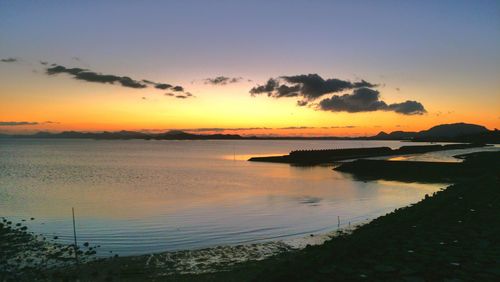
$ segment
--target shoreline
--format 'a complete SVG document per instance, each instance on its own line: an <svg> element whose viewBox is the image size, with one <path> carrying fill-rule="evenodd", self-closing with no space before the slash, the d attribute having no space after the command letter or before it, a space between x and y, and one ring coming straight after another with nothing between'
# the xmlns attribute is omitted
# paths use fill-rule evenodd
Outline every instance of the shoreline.
<svg viewBox="0 0 500 282"><path fill-rule="evenodd" d="M392 149L388 147L353 148L337 149L311 150L300 150L292 151L287 155L275 156L253 157L247 161L256 162L286 163L294 165L316 165L334 163L340 161L365 158L382 157L388 157L400 155L411 155L450 150L468 149L475 148L481 148L489 145L484 144L456 144L434 145L424 145L402 146L397 149Z"/></svg>

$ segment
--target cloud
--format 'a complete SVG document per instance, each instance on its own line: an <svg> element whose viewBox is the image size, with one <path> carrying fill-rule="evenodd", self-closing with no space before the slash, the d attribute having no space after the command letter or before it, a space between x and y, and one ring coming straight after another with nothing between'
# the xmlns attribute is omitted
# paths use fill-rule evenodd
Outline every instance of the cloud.
<svg viewBox="0 0 500 282"><path fill-rule="evenodd" d="M0 126L15 126L32 125L38 125L39 123L40 122L36 122L18 121L0 121Z"/></svg>
<svg viewBox="0 0 500 282"><path fill-rule="evenodd" d="M362 79L354 82L335 78L331 78L325 79L317 74L300 74L302 75L282 76L275 78L270 78L265 84L255 86L249 91L252 96L263 94L267 94L268 97L278 98L289 97L298 97L297 106L311 106L316 105L318 110L337 112L350 112L348 113L379 111L392 111L400 114L411 115L420 115L426 113L424 106L420 102L410 100L400 103L388 104L380 99L380 92L372 88L380 86ZM350 90L353 92L349 94L337 95L334 94L345 92ZM320 98L324 98L318 104L310 102L315 101ZM332 96L325 98L323 97L328 95Z"/></svg>
<svg viewBox="0 0 500 282"><path fill-rule="evenodd" d="M356 128L359 126L350 125L346 125L348 126L335 126L323 127L320 128L324 129L338 129L343 128L345 129Z"/></svg>
<svg viewBox="0 0 500 282"><path fill-rule="evenodd" d="M258 94L267 93L268 93L268 96L272 96L272 92L279 86L279 83L277 79L270 78L265 85L259 85L254 87L249 91L252 95L253 96Z"/></svg>
<svg viewBox="0 0 500 282"><path fill-rule="evenodd" d="M155 85L155 88L164 90L167 89L171 88L172 86L172 85L164 83L159 83Z"/></svg>
<svg viewBox="0 0 500 282"><path fill-rule="evenodd" d="M51 64L50 67L46 68L46 73L49 75L54 75L62 73L72 75L74 79L83 80L83 81L100 83L109 84L118 84L124 87L139 89L146 88L150 85L157 89L164 90L169 89L176 92L184 92L184 88L181 86L172 86L171 84L163 83L159 83L144 79L140 81L131 78L127 76L120 76L108 74L103 74L88 70L76 67L74 68L69 68L59 65ZM192 97L195 96L188 92L185 92L184 98ZM47 62L39 62L43 65L47 65ZM171 95L165 94L167 96L175 96Z"/></svg>
<svg viewBox="0 0 500 282"><path fill-rule="evenodd" d="M297 102L297 106L306 106L308 103L308 101L304 100L298 100Z"/></svg>
<svg viewBox="0 0 500 282"><path fill-rule="evenodd" d="M300 126L278 127L250 127L228 128L219 127L211 128L194 128L174 129L177 130L189 132L194 132L198 133L203 132L213 132L236 131L242 131L265 130L295 130L318 129L338 129L342 128L347 129L351 128L355 128L358 126L349 125L345 126L326 126L322 127L306 126Z"/></svg>
<svg viewBox="0 0 500 282"><path fill-rule="evenodd" d="M37 122L19 121L0 121L0 126L20 126L33 125L52 124L59 124L59 122L51 121Z"/></svg>
<svg viewBox="0 0 500 282"><path fill-rule="evenodd" d="M57 65L46 69L47 75L53 75L61 73L66 73L74 76L75 79L82 80L90 82L103 83L107 83L111 84L118 83L125 87L136 88L146 88L146 85L127 76L119 76L106 74L102 74L91 71L85 69L77 68L67 68L61 65Z"/></svg>
<svg viewBox="0 0 500 282"><path fill-rule="evenodd" d="M270 78L265 85L258 85L252 88L249 92L253 95L256 95L266 93L270 97L278 98L285 97L299 97L303 98L303 101L311 101L327 94L336 93L347 90L365 87L374 87L378 86L363 80L357 82L353 82L336 78L324 79L317 74L301 74L303 75L283 76L276 78Z"/></svg>
<svg viewBox="0 0 500 282"><path fill-rule="evenodd" d="M424 107L421 103L420 103L416 101L411 101L410 100L400 103L396 103L388 105L388 110L391 110L397 113L408 115L421 115L427 112L426 111Z"/></svg>
<svg viewBox="0 0 500 282"><path fill-rule="evenodd" d="M359 89L354 89L352 94L334 95L332 97L323 99L319 102L318 107L320 110L336 112L345 112L354 113L358 112L385 111L393 111L397 113L408 115L418 115L426 113L424 106L420 103L415 101L408 101L401 103L388 104L380 99L380 92L369 88L357 88Z"/></svg>
<svg viewBox="0 0 500 282"><path fill-rule="evenodd" d="M192 132L214 132L233 131L237 131L256 130L269 130L274 128L260 127L247 127L245 128L198 128L176 129L178 130Z"/></svg>
<svg viewBox="0 0 500 282"><path fill-rule="evenodd" d="M208 78L204 79L204 83L206 84L217 85L226 85L228 84L240 82L243 78L241 77L230 77L222 76L218 76L213 78Z"/></svg>
<svg viewBox="0 0 500 282"><path fill-rule="evenodd" d="M18 59L10 57L9 58L1 59L0 60L2 62L6 63L10 63L17 62L18 60Z"/></svg>
<svg viewBox="0 0 500 282"><path fill-rule="evenodd" d="M147 84L154 85L155 88L164 90L172 87L172 85L165 83L159 83L144 79L141 81Z"/></svg>
<svg viewBox="0 0 500 282"><path fill-rule="evenodd" d="M276 128L279 129L288 130L292 130L309 129L313 129L316 127L302 126L289 126L291 127L286 127Z"/></svg>
<svg viewBox="0 0 500 282"><path fill-rule="evenodd" d="M319 103L319 109L326 111L333 111L360 112L375 111L387 108L387 104L379 99L379 92L375 90L367 88L360 88L354 90L352 94L335 95L330 98L323 99Z"/></svg>

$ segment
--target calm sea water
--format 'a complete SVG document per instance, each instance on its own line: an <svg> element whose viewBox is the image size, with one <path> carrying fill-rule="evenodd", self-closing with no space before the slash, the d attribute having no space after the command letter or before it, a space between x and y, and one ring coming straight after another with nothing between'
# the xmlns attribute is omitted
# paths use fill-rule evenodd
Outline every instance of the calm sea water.
<svg viewBox="0 0 500 282"><path fill-rule="evenodd" d="M364 182L353 180L350 175L336 172L329 167L297 167L281 164L246 162L250 156L284 154L295 149L308 149L387 146L395 148L405 144L395 141L160 141L123 141L7 139L0 141L0 215L18 221L35 217L34 221L25 221L30 230L48 237L58 236L57 242L72 243L71 207L76 210L78 241L101 245L100 255L115 254L128 255L185 249L193 249L221 245L249 243L305 236L336 230L340 216L341 227L373 218L416 201L446 185L412 184L386 181Z"/></svg>

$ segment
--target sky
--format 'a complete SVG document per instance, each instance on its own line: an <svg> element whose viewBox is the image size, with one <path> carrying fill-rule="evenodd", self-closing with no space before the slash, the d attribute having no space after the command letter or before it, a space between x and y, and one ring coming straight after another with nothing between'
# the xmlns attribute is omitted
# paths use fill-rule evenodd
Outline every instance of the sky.
<svg viewBox="0 0 500 282"><path fill-rule="evenodd" d="M488 129L500 128L500 1L190 1L16 1L0 0L0 133L29 133L39 131L102 131L131 130L155 132L177 129L202 133L233 133L248 135L360 136L395 130L414 131L445 123L464 122L485 125Z"/></svg>

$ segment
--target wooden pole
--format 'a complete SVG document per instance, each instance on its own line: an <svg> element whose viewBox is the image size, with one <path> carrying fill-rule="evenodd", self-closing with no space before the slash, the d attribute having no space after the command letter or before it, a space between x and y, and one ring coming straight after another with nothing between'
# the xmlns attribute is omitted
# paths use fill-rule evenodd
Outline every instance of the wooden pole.
<svg viewBox="0 0 500 282"><path fill-rule="evenodd" d="M78 253L77 240L76 231L75 218L74 209L72 206L72 214L73 222L74 240L74 245L75 259L77 264L79 263L78 258Z"/></svg>

